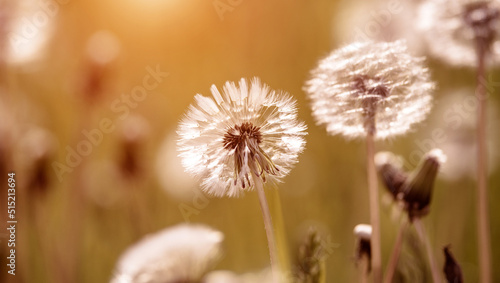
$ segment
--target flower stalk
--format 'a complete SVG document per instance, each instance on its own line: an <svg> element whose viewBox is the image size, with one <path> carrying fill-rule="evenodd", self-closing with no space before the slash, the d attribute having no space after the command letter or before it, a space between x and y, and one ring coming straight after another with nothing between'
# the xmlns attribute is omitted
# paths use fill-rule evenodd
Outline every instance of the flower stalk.
<svg viewBox="0 0 500 283"><path fill-rule="evenodd" d="M381 256L381 246L380 223L378 193L378 188L375 163L374 158L375 154L373 133L368 132L366 140L367 152L367 167L370 209L370 220L372 227L372 236L371 241L372 253L371 266L372 266L374 282L378 283L382 282L382 272L381 267L382 263Z"/></svg>
<svg viewBox="0 0 500 283"><path fill-rule="evenodd" d="M476 131L477 139L477 202L478 232L479 250L480 282L487 283L491 283L491 255L490 232L488 206L487 164L487 117L487 104L485 60L487 55L488 44L484 38L476 38L477 64L477 76L476 97L478 102L477 117L477 127Z"/></svg>
<svg viewBox="0 0 500 283"><path fill-rule="evenodd" d="M271 266L273 277L273 282L278 283L279 281L279 264L278 260L274 230L272 222L271 214L269 208L268 203L265 192L263 186L263 182L261 178L252 170L252 177L255 183L255 187L258 195L264 223L268 244L270 259Z"/></svg>

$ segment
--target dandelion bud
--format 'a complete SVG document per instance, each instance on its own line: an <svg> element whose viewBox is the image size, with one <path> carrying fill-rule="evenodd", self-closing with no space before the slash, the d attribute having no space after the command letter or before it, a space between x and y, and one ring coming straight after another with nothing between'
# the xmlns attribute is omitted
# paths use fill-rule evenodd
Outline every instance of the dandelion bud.
<svg viewBox="0 0 500 283"><path fill-rule="evenodd" d="M354 234L356 238L356 243L355 260L357 265L363 258L366 258L368 265L368 271L372 270L371 269L371 245L372 229L371 225L363 224L357 224L354 229Z"/></svg>
<svg viewBox="0 0 500 283"><path fill-rule="evenodd" d="M410 219L426 215L429 211L429 206L435 180L440 166L446 161L446 157L440 149L433 149L424 156L423 160L419 166L408 178L402 189L402 196L409 214Z"/></svg>
<svg viewBox="0 0 500 283"><path fill-rule="evenodd" d="M445 262L443 270L446 278L449 283L464 283L463 278L462 271L460 266L455 259L450 250L450 246L447 246L443 249L445 257Z"/></svg>
<svg viewBox="0 0 500 283"><path fill-rule="evenodd" d="M394 199L398 199L398 195L401 191L401 189L408 177L408 175L402 168L402 163L400 159L392 153L388 152L378 152L375 157L375 163L378 171L381 177L381 179L388 191L393 195Z"/></svg>
<svg viewBox="0 0 500 283"><path fill-rule="evenodd" d="M406 133L412 125L425 119L431 107L431 94L434 88L434 84L430 79L429 70L423 66L423 58L417 58L409 55L405 41L397 41L388 43L377 43L373 42L355 43L344 47L332 52L329 56L319 62L318 67L311 72L312 78L306 82L305 90L311 100L313 115L318 124L326 125L327 131L332 135L341 134L348 138L364 137L369 133L381 139Z"/></svg>

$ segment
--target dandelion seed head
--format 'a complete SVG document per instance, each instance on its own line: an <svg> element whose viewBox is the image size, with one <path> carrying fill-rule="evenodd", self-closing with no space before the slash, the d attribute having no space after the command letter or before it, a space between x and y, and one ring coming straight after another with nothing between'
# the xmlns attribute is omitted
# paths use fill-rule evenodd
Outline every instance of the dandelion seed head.
<svg viewBox="0 0 500 283"><path fill-rule="evenodd" d="M476 46L477 39L480 39L488 45L490 57L485 61L490 65L498 65L500 62L500 41L498 35L500 28L500 1L496 0L427 0L421 6L418 13L418 27L424 35L428 44L430 52L440 59L452 65L473 67L477 65Z"/></svg>
<svg viewBox="0 0 500 283"><path fill-rule="evenodd" d="M165 229L155 234L147 236L126 250L119 260L116 267L116 275L110 283L163 283L186 282L199 282L202 277L211 270L220 257L222 249L221 245L224 237L222 233L206 226L202 225L198 225L181 224L179 225Z"/></svg>
<svg viewBox="0 0 500 283"><path fill-rule="evenodd" d="M380 43L368 42L351 44L332 52L329 56L320 61L318 67L311 72L312 78L306 82L305 90L309 95L312 106L313 115L319 125L326 125L328 132L333 135L340 134L348 138L364 137L368 133L373 133L378 140L406 133L412 125L424 120L431 108L432 92L436 85L431 81L428 69L424 67L423 58L417 58L409 55L405 41L396 41L389 43Z"/></svg>
<svg viewBox="0 0 500 283"><path fill-rule="evenodd" d="M238 196L245 190L253 189L255 176L265 181L277 182L287 175L297 160L305 145L304 137L306 128L305 124L297 120L297 114L296 103L288 94L275 92L256 78L249 83L245 79L241 79L238 85L232 82L226 82L221 93L215 86L211 87L213 98L203 96L199 94L195 96L195 104L191 105L181 121L177 131L179 138L177 145L183 164L187 171L201 179L202 187L207 193L217 196Z"/></svg>
<svg viewBox="0 0 500 283"><path fill-rule="evenodd" d="M359 224L357 225L356 225L353 231L355 236L361 239L368 240L372 239L371 238L372 232L372 226L367 224Z"/></svg>

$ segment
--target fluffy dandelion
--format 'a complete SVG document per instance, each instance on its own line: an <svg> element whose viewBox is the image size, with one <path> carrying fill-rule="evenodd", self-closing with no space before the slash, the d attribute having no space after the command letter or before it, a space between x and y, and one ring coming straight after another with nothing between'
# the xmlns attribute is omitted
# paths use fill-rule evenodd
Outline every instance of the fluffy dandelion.
<svg viewBox="0 0 500 283"><path fill-rule="evenodd" d="M176 226L165 229L155 234L147 236L126 250L120 258L116 266L115 276L110 283L164 283L187 282L199 282L214 266L220 258L222 250L221 245L224 238L222 233L206 226L202 225L181 224Z"/></svg>
<svg viewBox="0 0 500 283"><path fill-rule="evenodd" d="M341 134L347 138L366 137L368 186L370 194L370 214L373 231L372 240L372 265L375 282L380 282L382 277L381 266L380 227L378 200L377 178L374 160L374 140L387 138L406 133L412 125L424 120L430 110L432 98L431 94L435 86L430 79L429 71L423 64L424 59L414 57L408 53L406 44L403 40L387 43L368 42L351 44L332 52L329 56L319 62L318 67L312 71L312 77L306 84L305 89L308 93L311 101L313 115L319 125L325 125L331 135Z"/></svg>
<svg viewBox="0 0 500 283"><path fill-rule="evenodd" d="M211 89L213 99L199 94L195 96L196 103L190 106L177 131L179 136L178 147L185 170L202 179L202 189L208 193L217 196L237 196L246 190L257 189L265 224L273 270L277 271L277 261L272 223L263 185L266 181L277 182L287 175L297 161L298 155L303 149L305 144L304 138L306 127L304 123L298 121L296 103L288 94L275 92L255 78L249 85L246 79L241 79L238 86L232 82L225 82L222 93L213 85Z"/></svg>
<svg viewBox="0 0 500 283"><path fill-rule="evenodd" d="M477 152L477 174L478 178L477 201L479 256L479 262L481 278L481 282L491 282L491 255L490 232L488 205L488 184L487 164L488 160L487 141L487 89L486 71L487 67L498 64L500 60L500 40L498 35L500 30L500 1L496 0L435 0L425 2L421 8L421 27L428 35L429 48L438 57L451 64L471 66L476 68L476 89L475 94L478 101L476 126Z"/></svg>
<svg viewBox="0 0 500 283"><path fill-rule="evenodd" d="M474 0L427 0L421 6L419 10L418 23L419 28L425 36L430 51L435 57L453 65L477 67L477 49L478 39L488 51L488 64L493 65L500 63L500 39L497 34L500 30L500 1L496 0L486 0L482 1Z"/></svg>
<svg viewBox="0 0 500 283"><path fill-rule="evenodd" d="M296 103L288 94L271 91L268 86L263 84L256 78L248 85L247 80L241 79L238 86L232 82L225 82L222 95L214 84L211 88L213 98L206 97L198 94L195 98L196 104L190 106L177 131L179 136L178 147L183 164L187 171L202 179L202 188L208 193L219 197L226 196L232 197L240 195L243 191L253 189L257 178L263 181L279 181L290 172L305 144L304 138L306 127L304 123L298 121Z"/></svg>
<svg viewBox="0 0 500 283"><path fill-rule="evenodd" d="M328 132L333 135L340 134L348 138L366 137L367 133L372 133L378 140L406 133L412 125L425 119L431 107L432 95L434 84L430 79L429 70L423 65L423 58L417 58L410 55L407 51L407 47L404 41L397 41L389 43L375 43L371 42L351 44L333 52L319 63L318 67L312 71L312 77L306 84L305 90L309 93L314 117L319 125L326 125Z"/></svg>

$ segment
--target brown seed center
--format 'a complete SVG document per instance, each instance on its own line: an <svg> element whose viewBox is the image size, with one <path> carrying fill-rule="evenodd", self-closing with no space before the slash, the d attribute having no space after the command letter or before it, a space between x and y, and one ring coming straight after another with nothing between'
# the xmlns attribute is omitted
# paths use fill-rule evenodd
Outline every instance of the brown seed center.
<svg viewBox="0 0 500 283"><path fill-rule="evenodd" d="M249 174L260 177L264 183L266 179L264 173L272 174L275 175L279 170L274 164L270 157L264 152L260 146L262 142L262 134L259 127L256 126L249 122L245 122L240 125L236 125L228 129L224 135L223 142L224 149L231 151L234 157L234 183L236 186L239 180L241 183L241 187L244 188L248 185L250 186L250 181Z"/></svg>

